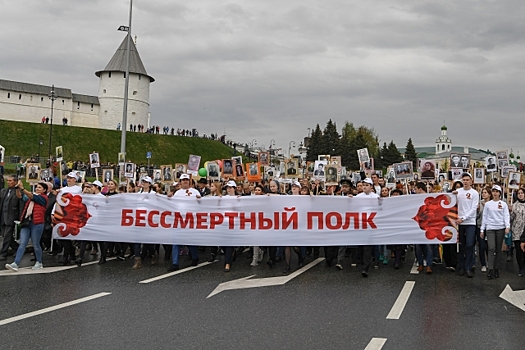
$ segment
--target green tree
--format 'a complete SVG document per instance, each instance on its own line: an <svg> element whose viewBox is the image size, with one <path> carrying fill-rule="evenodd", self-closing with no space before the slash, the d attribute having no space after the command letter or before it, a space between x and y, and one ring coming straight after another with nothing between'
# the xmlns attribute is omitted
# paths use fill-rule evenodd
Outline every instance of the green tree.
<svg viewBox="0 0 525 350"><path fill-rule="evenodd" d="M312 134L309 143L309 145L307 153L307 157L306 157L308 161L313 161L318 159L318 155L324 153L321 153L321 144L322 132L318 123Z"/></svg>
<svg viewBox="0 0 525 350"><path fill-rule="evenodd" d="M357 150L361 148L367 148L369 152L370 157L374 158L375 163L380 165L379 144L378 137L372 128L369 128L365 126L360 126L357 128L351 123L347 121L342 129L341 148L342 164L350 167L355 170L359 169L359 163L357 159Z"/></svg>
<svg viewBox="0 0 525 350"><path fill-rule="evenodd" d="M394 163L398 163L403 161L403 158L393 141L391 141L387 147L383 152L384 152L383 159L385 165L390 165Z"/></svg>
<svg viewBox="0 0 525 350"><path fill-rule="evenodd" d="M339 155L341 151L340 142L340 136L337 130L336 124L330 119L327 123L322 135L320 148L321 154Z"/></svg>
<svg viewBox="0 0 525 350"><path fill-rule="evenodd" d="M405 159L411 161L413 165L413 168L416 168L417 164L417 154L411 138L409 138L405 149Z"/></svg>

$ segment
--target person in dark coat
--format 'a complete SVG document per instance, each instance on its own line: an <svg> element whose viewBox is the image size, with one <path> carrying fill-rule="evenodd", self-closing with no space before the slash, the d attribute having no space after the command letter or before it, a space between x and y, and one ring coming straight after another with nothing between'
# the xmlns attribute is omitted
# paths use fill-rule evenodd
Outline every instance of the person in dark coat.
<svg viewBox="0 0 525 350"><path fill-rule="evenodd" d="M15 220L19 220L22 208L20 190L16 187L17 183L17 180L15 176L7 176L7 187L0 190L0 261L4 261L7 260L7 256L8 248L11 247L15 252L19 246L14 239Z"/></svg>

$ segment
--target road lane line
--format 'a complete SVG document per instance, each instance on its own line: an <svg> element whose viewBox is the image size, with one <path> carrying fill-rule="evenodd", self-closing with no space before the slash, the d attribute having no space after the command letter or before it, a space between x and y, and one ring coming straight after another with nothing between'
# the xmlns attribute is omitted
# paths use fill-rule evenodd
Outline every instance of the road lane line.
<svg viewBox="0 0 525 350"><path fill-rule="evenodd" d="M94 295L75 300L57 305L46 308L32 312L13 317L6 319L0 321L0 326L8 324L14 322L39 315L50 312L67 307L85 302L105 296L112 294L108 292L103 292Z"/></svg>
<svg viewBox="0 0 525 350"><path fill-rule="evenodd" d="M196 266L192 266L172 272L152 278L145 280L139 282L139 283L144 284L150 283L179 274L183 273L214 263L218 261L219 260L216 260L212 262L204 262Z"/></svg>
<svg viewBox="0 0 525 350"><path fill-rule="evenodd" d="M404 309L412 291L416 281L406 281L404 286L392 308L390 312L386 318L389 319L399 319Z"/></svg>
<svg viewBox="0 0 525 350"><path fill-rule="evenodd" d="M387 339L388 338L372 338L371 340L365 349L366 350L381 350L384 344L386 343Z"/></svg>
<svg viewBox="0 0 525 350"><path fill-rule="evenodd" d="M36 270L32 270L32 266L25 267L21 268L17 271L8 270L4 270L0 271L0 277L5 276L27 275L36 274L44 274L57 272L71 269L79 267L76 265L70 265L66 266L59 266L45 267L41 269ZM83 263L81 267L96 264L98 264L98 261L90 261L92 262ZM117 257L107 258L107 261L115 260Z"/></svg>
<svg viewBox="0 0 525 350"><path fill-rule="evenodd" d="M415 258L414 263L411 269L410 273L413 274L419 274L419 271L416 269L418 268L417 259L416 260Z"/></svg>

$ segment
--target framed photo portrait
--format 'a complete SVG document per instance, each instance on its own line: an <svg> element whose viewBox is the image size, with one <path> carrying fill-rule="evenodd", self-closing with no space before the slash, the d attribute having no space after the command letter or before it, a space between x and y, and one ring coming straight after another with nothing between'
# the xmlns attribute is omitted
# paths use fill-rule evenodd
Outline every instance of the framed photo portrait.
<svg viewBox="0 0 525 350"><path fill-rule="evenodd" d="M474 168L474 172L473 183L476 184L484 184L485 182L485 169L483 168Z"/></svg>
<svg viewBox="0 0 525 350"><path fill-rule="evenodd" d="M341 156L331 156L330 159L330 166L334 166L338 168L339 171L342 167Z"/></svg>
<svg viewBox="0 0 525 350"><path fill-rule="evenodd" d="M326 175L326 169L325 171L326 165L326 161L321 161L317 160L319 161L315 161L314 170L313 174L314 178L319 179L324 179Z"/></svg>
<svg viewBox="0 0 525 350"><path fill-rule="evenodd" d="M285 161L285 177L288 178L297 178L298 176L298 159L296 158L290 158Z"/></svg>
<svg viewBox="0 0 525 350"><path fill-rule="evenodd" d="M269 158L270 160L269 152L260 152L258 155L258 160L260 164L260 165L265 166L269 165Z"/></svg>
<svg viewBox="0 0 525 350"><path fill-rule="evenodd" d="M235 173L234 175L236 180L243 180L245 176L243 165L242 163L238 163L235 161L234 160L235 166Z"/></svg>
<svg viewBox="0 0 525 350"><path fill-rule="evenodd" d="M487 156L485 159L485 166L487 170L487 172L493 172L497 171L497 166L496 157L494 156Z"/></svg>
<svg viewBox="0 0 525 350"><path fill-rule="evenodd" d="M434 160L422 159L420 163L420 167L421 179L424 180L434 180L436 177L436 165Z"/></svg>
<svg viewBox="0 0 525 350"><path fill-rule="evenodd" d="M449 169L456 168L460 168L461 166L461 157L459 154L455 153L451 154L450 155L450 160Z"/></svg>
<svg viewBox="0 0 525 350"><path fill-rule="evenodd" d="M121 164L125 163L125 153L118 153L118 163Z"/></svg>
<svg viewBox="0 0 525 350"><path fill-rule="evenodd" d="M386 186L389 188L394 188L396 184L395 172L392 166L387 169L386 178Z"/></svg>
<svg viewBox="0 0 525 350"><path fill-rule="evenodd" d="M338 183L337 174L338 170L337 167L330 165L329 164L326 168L326 173L325 180L326 184L336 184Z"/></svg>
<svg viewBox="0 0 525 350"><path fill-rule="evenodd" d="M363 163L363 169L367 175L368 176L369 176L374 173L374 160L373 158L369 158L369 160Z"/></svg>
<svg viewBox="0 0 525 350"><path fill-rule="evenodd" d="M76 171L77 177L77 183L80 184L84 182L85 181L86 171Z"/></svg>
<svg viewBox="0 0 525 350"><path fill-rule="evenodd" d="M394 162L393 166L395 174L395 178L398 179L406 179L411 178L413 177L412 170L412 162L408 161L409 162L395 163Z"/></svg>
<svg viewBox="0 0 525 350"><path fill-rule="evenodd" d="M186 173L187 165L187 164L180 163L176 163L173 172L175 173L175 177L174 179L178 180L182 174Z"/></svg>
<svg viewBox="0 0 525 350"><path fill-rule="evenodd" d="M501 177L504 178L508 178L511 171L515 171L517 169L513 166L504 166L501 170Z"/></svg>
<svg viewBox="0 0 525 350"><path fill-rule="evenodd" d="M173 181L172 172L172 166L170 165L161 165L162 181Z"/></svg>
<svg viewBox="0 0 525 350"><path fill-rule="evenodd" d="M511 189L519 189L520 184L521 180L521 175L519 172L511 171L509 172L508 181L508 188Z"/></svg>
<svg viewBox="0 0 525 350"><path fill-rule="evenodd" d="M499 150L501 151L497 151L496 154L498 160L503 159L504 159L508 160L508 151L506 150Z"/></svg>
<svg viewBox="0 0 525 350"><path fill-rule="evenodd" d="M214 181L219 181L220 177L220 168L218 163L214 161L212 161L206 163L206 168L208 176L208 177Z"/></svg>
<svg viewBox="0 0 525 350"><path fill-rule="evenodd" d="M451 172L452 178L453 181L457 181L462 179L463 169L464 168L451 168Z"/></svg>
<svg viewBox="0 0 525 350"><path fill-rule="evenodd" d="M445 180L442 184L442 191L443 193L447 193L451 192L452 184L452 182L448 180Z"/></svg>
<svg viewBox="0 0 525 350"><path fill-rule="evenodd" d="M124 176L127 178L134 178L135 176L135 164L133 163L125 163L124 172Z"/></svg>
<svg viewBox="0 0 525 350"><path fill-rule="evenodd" d="M370 157L369 158L369 153L367 148L362 148L364 149L358 149L357 151L359 163L362 164L369 161Z"/></svg>
<svg viewBox="0 0 525 350"><path fill-rule="evenodd" d="M100 161L99 154L95 152L90 154L90 167L91 169L100 167Z"/></svg>
<svg viewBox="0 0 525 350"><path fill-rule="evenodd" d="M329 155L318 155L318 161L326 162L323 164L327 165L330 160L331 156Z"/></svg>
<svg viewBox="0 0 525 350"><path fill-rule="evenodd" d="M40 179L40 175L41 167L40 163L29 163L27 164L26 165L26 178L29 183L36 183L41 180Z"/></svg>
<svg viewBox="0 0 525 350"><path fill-rule="evenodd" d="M312 176L314 171L315 163L315 161L307 161L306 164L306 171L309 176Z"/></svg>
<svg viewBox="0 0 525 350"><path fill-rule="evenodd" d="M266 180L273 179L275 175L275 168L272 166L264 166L264 170Z"/></svg>
<svg viewBox="0 0 525 350"><path fill-rule="evenodd" d="M460 154L460 165L464 170L468 170L470 169L470 165L471 155L469 154Z"/></svg>
<svg viewBox="0 0 525 350"><path fill-rule="evenodd" d="M223 177L232 177L233 175L233 169L234 165L232 160L230 159L223 159L223 169L222 174L223 172Z"/></svg>
<svg viewBox="0 0 525 350"><path fill-rule="evenodd" d="M201 156L195 155L190 154L187 166L187 168L186 172L194 176L198 174L198 172L200 164Z"/></svg>
<svg viewBox="0 0 525 350"><path fill-rule="evenodd" d="M56 146L56 158L57 162L59 162L63 161L63 148L62 146L58 146L57 148Z"/></svg>
<svg viewBox="0 0 525 350"><path fill-rule="evenodd" d="M53 183L54 178L53 169L51 168L43 168L45 169L41 169L40 176L40 181L49 182Z"/></svg>
<svg viewBox="0 0 525 350"><path fill-rule="evenodd" d="M231 158L236 164L243 164L242 157L240 156L235 156Z"/></svg>
<svg viewBox="0 0 525 350"><path fill-rule="evenodd" d="M113 169L103 169L103 175L102 179L104 184L107 184L109 181L113 179L114 173Z"/></svg>
<svg viewBox="0 0 525 350"><path fill-rule="evenodd" d="M162 180L162 170L160 169L153 169L152 178L153 183L157 182L161 182Z"/></svg>
<svg viewBox="0 0 525 350"><path fill-rule="evenodd" d="M259 182L261 179L260 170L260 165L257 163L247 163L246 166L247 180L250 182Z"/></svg>

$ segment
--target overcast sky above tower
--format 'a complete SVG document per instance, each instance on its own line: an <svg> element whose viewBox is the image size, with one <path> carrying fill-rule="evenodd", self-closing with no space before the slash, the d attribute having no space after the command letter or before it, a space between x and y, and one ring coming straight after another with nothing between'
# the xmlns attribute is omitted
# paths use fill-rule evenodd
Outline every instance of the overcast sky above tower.
<svg viewBox="0 0 525 350"><path fill-rule="evenodd" d="M445 120L453 144L480 148L525 150L523 134L525 103L525 2L521 0L482 1L416 1L394 0L362 1L237 1L195 0L190 2L167 0L134 0L132 35L137 37L137 47L148 74L155 78L150 93L152 124L179 128L197 128L200 132L226 134L233 140L268 146L271 139L287 151L289 140L298 143L318 122L323 128L330 117L341 128L345 121L374 128L382 142L394 140L398 147L404 147L410 136L416 146L433 146ZM71 88L76 93L98 95L98 79L93 73L104 68L126 34L117 31L118 25L127 25L129 1L0 0L0 78L10 80Z"/></svg>

